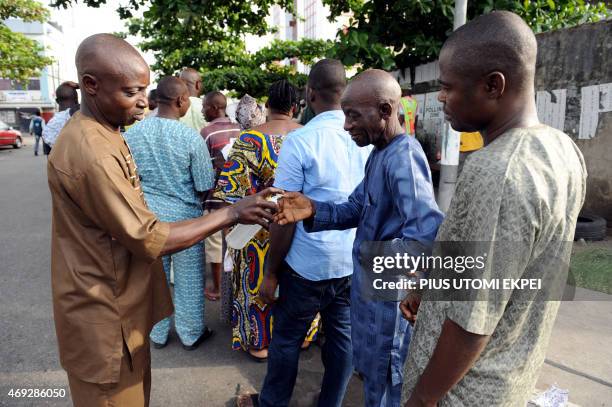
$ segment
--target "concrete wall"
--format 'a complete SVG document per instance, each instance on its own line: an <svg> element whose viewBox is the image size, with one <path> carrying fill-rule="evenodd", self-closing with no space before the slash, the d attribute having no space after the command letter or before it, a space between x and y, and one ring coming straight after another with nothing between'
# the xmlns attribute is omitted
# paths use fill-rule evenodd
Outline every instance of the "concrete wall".
<svg viewBox="0 0 612 407"><path fill-rule="evenodd" d="M538 47L538 57L535 89L539 117L542 122L563 131L572 137L583 153L589 174L586 200L584 209L604 217L612 224L612 40L612 20L600 22L537 35ZM435 155L436 141L439 137L443 120L440 111L442 107L436 100L440 85L436 81L439 71L435 62L415 68L413 88L419 103L419 124L417 134L429 156ZM410 71L395 72L400 83L410 82Z"/></svg>
<svg viewBox="0 0 612 407"><path fill-rule="evenodd" d="M589 174L585 209L605 217L612 225L612 40L612 21L608 21L583 25L575 28L546 33L538 35L538 60L536 80L536 90L538 90L539 114L542 121L555 120L563 123L563 131L571 136L584 154ZM542 98L556 99L556 106L552 103L541 103Z"/></svg>

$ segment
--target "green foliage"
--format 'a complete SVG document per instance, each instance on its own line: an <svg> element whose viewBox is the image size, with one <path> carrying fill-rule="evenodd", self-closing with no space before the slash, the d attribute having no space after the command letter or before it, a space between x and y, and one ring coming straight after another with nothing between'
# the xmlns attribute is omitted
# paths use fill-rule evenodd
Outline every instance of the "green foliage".
<svg viewBox="0 0 612 407"><path fill-rule="evenodd" d="M330 21L343 13L352 12L353 16L350 20L348 28L340 31L332 54L348 65L359 62L362 68L373 67L387 69L415 66L436 59L445 40L452 31L454 15L454 0L323 0L331 9ZM603 18L610 16L610 9L603 3L586 3L582 0L470 0L468 4L468 19L495 10L510 10L521 16L532 28L536 33L546 31L569 27L579 24L598 21Z"/></svg>
<svg viewBox="0 0 612 407"><path fill-rule="evenodd" d="M395 68L395 63L394 56L391 50L380 43L377 36L375 34L359 30L354 28L351 28L345 32L341 30L338 34L338 41L331 51L330 55L339 59L347 66L359 65L360 67L375 68L390 70Z"/></svg>
<svg viewBox="0 0 612 407"><path fill-rule="evenodd" d="M242 58L244 53L243 37L247 34L259 36L264 35L270 31L265 19L268 9L274 4L291 8L294 2L288 0L202 0L198 1L186 0L152 0L148 9L143 13L143 17L130 19L129 32L133 35L140 35L144 40L139 46L144 50L154 52L157 61L154 70L166 73L170 70L177 70L184 66L199 66L205 68L215 68L226 67ZM120 8L119 11L122 18L132 17L129 8ZM72 0L57 0L65 3Z"/></svg>
<svg viewBox="0 0 612 407"><path fill-rule="evenodd" d="M5 20L11 17L20 18L27 22L37 21L42 22L46 20L49 16L49 12L38 2L34 0L0 0L0 20Z"/></svg>
<svg viewBox="0 0 612 407"><path fill-rule="evenodd" d="M323 0L331 9L331 20L343 13L353 11L347 30L338 32L338 42L332 54L349 65L353 58L363 63L362 68L372 67L390 69L411 66L433 59L437 56L443 42L452 28L454 0L345 0ZM361 41L350 40L355 38L364 37Z"/></svg>
<svg viewBox="0 0 612 407"><path fill-rule="evenodd" d="M232 90L232 95L239 97L247 93L256 98L262 98L267 94L270 84L278 80L284 79L288 80L297 87L303 87L306 83L306 75L301 74L288 67L280 67L277 69L267 70L258 68L244 67L234 67L213 70L204 72L203 79L203 85L205 89L228 89Z"/></svg>
<svg viewBox="0 0 612 407"><path fill-rule="evenodd" d="M154 0L148 2L142 0L132 0L118 10L120 17L127 20L127 30L132 35L137 35L144 39L139 45L142 50L152 52L156 60L152 69L160 75L172 75L184 67L194 67L203 73L203 84L206 91L217 89L231 90L238 94L248 93L256 97L264 97L271 82L284 78L299 86L305 84L305 75L298 74L293 66L279 66L278 62L289 58L309 64L326 54L333 45L329 42L306 39L299 41L272 41L267 47L253 54L246 52L244 39L247 34L261 36L272 32L265 19L271 6L278 5L291 12L294 5L293 0ZM55 6L67 7L77 0L56 0ZM97 7L107 0L83 0L88 6ZM133 11L148 6L141 18L133 18Z"/></svg>
<svg viewBox="0 0 612 407"><path fill-rule="evenodd" d="M0 77L3 78L17 80L25 82L30 78L38 75L41 69L53 62L52 59L43 55L44 49L41 45L34 41L19 33L12 32L2 21L12 17L21 19L27 22L32 22L34 21L43 22L49 17L49 12L41 4L34 0L0 0Z"/></svg>
<svg viewBox="0 0 612 407"><path fill-rule="evenodd" d="M260 98L266 95L270 84L278 80L287 79L296 86L301 88L306 84L307 76L298 72L293 66L286 66L278 63L286 58L298 60L310 65L316 58L323 57L332 48L332 43L327 41L304 39L300 41L283 41L275 40L268 46L251 55L246 52L235 60L240 62L230 66L214 69L204 69L203 84L205 89L229 89L234 91L236 95L242 95L248 93L253 96Z"/></svg>
<svg viewBox="0 0 612 407"><path fill-rule="evenodd" d="M515 12L523 17L536 33L560 29L591 22L596 22L611 16L611 11L604 2L600 2L586 3L582 0L578 1L556 0L541 0L529 1L527 0L523 2L514 2Z"/></svg>
<svg viewBox="0 0 612 407"><path fill-rule="evenodd" d="M283 60L285 58L296 58L306 64L312 64L316 59L326 55L334 44L330 41L316 40L305 38L299 41L285 41L273 40L270 45L260 50L254 55L253 60L256 65L264 64L269 66L270 62Z"/></svg>
<svg viewBox="0 0 612 407"><path fill-rule="evenodd" d="M349 66L355 65L362 69L374 67L388 70L413 66L435 59L448 35L452 32L455 0L323 0L331 9L330 21L349 11L352 15L348 27L340 30L335 43L306 39L299 41L273 41L265 48L252 55L246 51L244 39L247 34L261 36L273 31L266 21L268 11L274 4L293 12L294 0L130 0L117 10L122 19L126 19L129 33L144 39L140 46L142 50L152 52L156 59L152 69L161 75L174 74L183 67L194 67L203 71L205 90L226 89L262 97L270 83L284 77L298 85L305 83L305 75L298 74L293 66L282 66L277 62L288 59L309 64L323 56L337 57ZM610 11L604 3L586 3L582 0L469 0L468 5L468 19L495 10L511 10L522 16L536 32L551 30L599 20L610 15ZM55 0L55 6L67 7L78 0ZM96 8L107 0L81 0L88 5ZM134 10L145 9L142 18L134 18ZM34 0L16 0L21 3Z"/></svg>

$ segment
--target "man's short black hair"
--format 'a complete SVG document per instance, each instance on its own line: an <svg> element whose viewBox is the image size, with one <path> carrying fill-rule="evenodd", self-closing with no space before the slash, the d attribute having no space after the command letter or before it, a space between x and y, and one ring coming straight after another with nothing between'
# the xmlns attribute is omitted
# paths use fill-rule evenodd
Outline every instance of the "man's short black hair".
<svg viewBox="0 0 612 407"><path fill-rule="evenodd" d="M317 92L325 103L339 103L340 98L346 85L346 73L344 67L340 61L335 59L323 59L314 64L311 69L308 79L308 86Z"/></svg>
<svg viewBox="0 0 612 407"><path fill-rule="evenodd" d="M295 87L291 83L286 80L281 80L273 83L269 88L268 99L267 103L269 108L274 111L281 113L289 113L293 107L297 107L299 101L297 91Z"/></svg>
<svg viewBox="0 0 612 407"><path fill-rule="evenodd" d="M187 87L184 81L176 77L170 76L166 76L161 79L158 84L157 89L157 99L156 99L159 104L167 104L171 103L179 97L183 95L187 92Z"/></svg>
<svg viewBox="0 0 612 407"><path fill-rule="evenodd" d="M78 102L78 95L77 90L80 86L76 83L71 81L61 83L56 90L56 101L67 100L73 100Z"/></svg>
<svg viewBox="0 0 612 407"><path fill-rule="evenodd" d="M502 72L513 88L522 88L527 85L533 86L537 49L537 44L534 33L525 22L516 14L506 11L495 11L476 18L453 32L443 46L442 53L449 53L452 66L468 79L478 79L484 75L496 71Z"/></svg>
<svg viewBox="0 0 612 407"><path fill-rule="evenodd" d="M219 91L209 91L205 96L204 100L208 103L215 106L216 108L225 109L226 109L227 105L227 99L223 93Z"/></svg>

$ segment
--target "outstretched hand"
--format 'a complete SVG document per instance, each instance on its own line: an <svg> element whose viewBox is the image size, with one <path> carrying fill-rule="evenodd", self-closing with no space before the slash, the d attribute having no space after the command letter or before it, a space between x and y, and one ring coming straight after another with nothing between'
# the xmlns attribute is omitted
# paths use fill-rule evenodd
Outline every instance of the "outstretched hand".
<svg viewBox="0 0 612 407"><path fill-rule="evenodd" d="M313 202L309 198L298 192L285 192L278 202L279 212L274 216L273 221L281 225L285 225L289 223L295 223L312 217L315 213L315 207Z"/></svg>
<svg viewBox="0 0 612 407"><path fill-rule="evenodd" d="M278 209L278 205L266 199L270 196L283 193L283 191L277 188L269 187L256 194L245 197L231 206L232 215L236 223L249 224L258 224L267 229L269 226L269 222L274 220L274 215Z"/></svg>

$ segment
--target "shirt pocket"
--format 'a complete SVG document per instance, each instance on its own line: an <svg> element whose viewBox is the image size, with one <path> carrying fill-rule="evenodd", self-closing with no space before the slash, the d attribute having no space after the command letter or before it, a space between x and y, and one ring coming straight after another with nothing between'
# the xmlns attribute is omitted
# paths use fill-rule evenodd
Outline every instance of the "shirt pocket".
<svg viewBox="0 0 612 407"><path fill-rule="evenodd" d="M119 241L114 238L110 237L111 257L113 269L114 282L113 283L113 291L116 298L123 289L122 284L124 280L124 275L129 266L129 253L124 246L119 243Z"/></svg>

